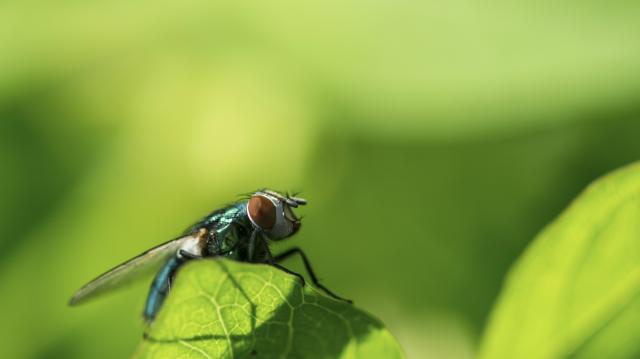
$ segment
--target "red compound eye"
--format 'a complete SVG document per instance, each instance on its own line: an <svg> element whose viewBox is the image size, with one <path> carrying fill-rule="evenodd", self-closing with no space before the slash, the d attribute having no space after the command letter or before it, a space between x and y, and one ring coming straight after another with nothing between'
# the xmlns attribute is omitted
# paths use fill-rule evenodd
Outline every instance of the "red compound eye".
<svg viewBox="0 0 640 359"><path fill-rule="evenodd" d="M274 204L268 199L260 195L256 195L251 197L248 203L248 212L249 216L253 222L263 229L267 230L271 229L275 225L276 219L276 209Z"/></svg>

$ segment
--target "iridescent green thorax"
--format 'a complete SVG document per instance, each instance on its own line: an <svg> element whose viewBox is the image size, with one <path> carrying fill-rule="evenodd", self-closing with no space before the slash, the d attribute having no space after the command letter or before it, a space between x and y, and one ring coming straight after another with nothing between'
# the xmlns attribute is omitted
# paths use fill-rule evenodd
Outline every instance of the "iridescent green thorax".
<svg viewBox="0 0 640 359"><path fill-rule="evenodd" d="M208 235L207 242L207 246L204 252L204 256L222 256L236 260L251 262L264 262L268 249L266 246L266 242L258 241L261 245L251 251L249 248L250 238L255 229L252 224L247 215L247 200L243 200L235 203L211 213L185 231L185 234L193 234L198 232L202 228L206 228Z"/></svg>
<svg viewBox="0 0 640 359"><path fill-rule="evenodd" d="M184 235L196 233L201 228L211 229L215 227L217 228L221 226L227 227L236 219L246 218L246 208L247 200L243 200L229 205L213 212L204 217L184 231Z"/></svg>

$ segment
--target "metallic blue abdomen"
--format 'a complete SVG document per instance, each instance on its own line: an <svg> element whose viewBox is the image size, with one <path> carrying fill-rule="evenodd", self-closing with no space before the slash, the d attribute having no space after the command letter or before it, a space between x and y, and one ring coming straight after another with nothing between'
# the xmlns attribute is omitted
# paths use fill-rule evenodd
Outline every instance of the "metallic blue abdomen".
<svg viewBox="0 0 640 359"><path fill-rule="evenodd" d="M144 317L147 322L151 322L155 317L160 309L169 291L174 274L180 265L184 263L184 259L179 258L176 256L172 256L165 264L157 274L152 283L150 291L148 295L144 311Z"/></svg>

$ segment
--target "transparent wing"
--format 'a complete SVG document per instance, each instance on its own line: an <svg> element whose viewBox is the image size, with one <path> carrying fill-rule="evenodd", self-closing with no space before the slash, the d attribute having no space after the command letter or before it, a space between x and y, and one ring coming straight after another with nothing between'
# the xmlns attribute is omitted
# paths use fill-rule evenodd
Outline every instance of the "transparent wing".
<svg viewBox="0 0 640 359"><path fill-rule="evenodd" d="M115 267L91 281L78 290L69 301L69 305L76 305L84 302L89 299L128 283L141 276L159 267L170 256L176 253L183 243L193 236L186 236L169 241L157 246Z"/></svg>

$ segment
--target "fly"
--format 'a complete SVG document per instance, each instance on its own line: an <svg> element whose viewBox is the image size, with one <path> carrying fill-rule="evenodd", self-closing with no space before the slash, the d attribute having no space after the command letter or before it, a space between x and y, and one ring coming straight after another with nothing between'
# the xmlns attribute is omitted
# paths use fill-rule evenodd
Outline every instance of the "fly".
<svg viewBox="0 0 640 359"><path fill-rule="evenodd" d="M255 192L248 198L214 211L191 226L179 237L151 249L119 265L96 278L79 289L69 301L69 305L74 306L105 292L118 287L150 269L160 267L151 285L147 298L143 314L146 322L152 322L158 313L169 291L178 269L188 261L202 258L223 257L243 262L268 264L297 277L305 284L303 276L284 267L278 263L293 255L300 255L309 276L314 284L328 295L336 299L351 303L351 301L340 297L328 289L319 282L306 255L300 248L296 247L274 256L269 249L269 242L282 240L292 236L299 230L301 222L291 209L307 203L305 199L281 194L271 190L263 189Z"/></svg>

